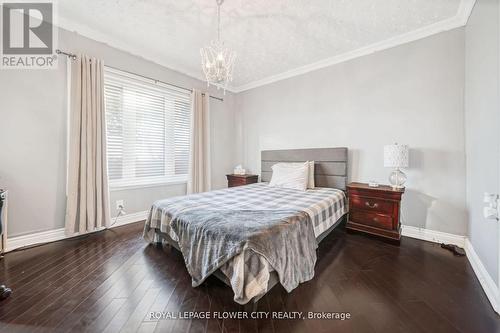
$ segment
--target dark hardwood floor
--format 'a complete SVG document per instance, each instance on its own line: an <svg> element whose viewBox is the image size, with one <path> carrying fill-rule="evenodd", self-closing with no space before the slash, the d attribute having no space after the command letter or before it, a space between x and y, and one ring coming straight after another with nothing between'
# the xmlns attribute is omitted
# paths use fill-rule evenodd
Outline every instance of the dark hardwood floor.
<svg viewBox="0 0 500 333"><path fill-rule="evenodd" d="M321 243L315 278L288 294L279 285L258 303L257 312L300 311L350 312L350 320L285 320L161 319L150 318L150 312L208 311L212 312L241 311L245 308L233 302L231 290L212 276L201 287L193 288L179 252L166 246L161 248L146 244L141 238L142 222L94 234L81 238L62 241L22 251L10 253L0 263L0 281L13 289L12 297L0 303L0 332L137 332L315 332L500 332L500 319L493 311L466 258L454 256L439 245L403 237L400 247L358 234L347 234L342 230L337 230Z"/></svg>

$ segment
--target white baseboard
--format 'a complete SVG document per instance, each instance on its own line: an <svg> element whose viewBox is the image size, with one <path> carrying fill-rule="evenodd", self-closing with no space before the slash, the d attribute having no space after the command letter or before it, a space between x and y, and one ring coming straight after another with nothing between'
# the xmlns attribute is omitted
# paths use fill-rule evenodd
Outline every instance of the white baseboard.
<svg viewBox="0 0 500 333"><path fill-rule="evenodd" d="M499 303L500 299L498 287L487 271L479 257L475 251L469 239L466 239L465 244L465 249L467 257L483 289L493 308L495 312L499 313Z"/></svg>
<svg viewBox="0 0 500 333"><path fill-rule="evenodd" d="M112 219L110 228L116 227L145 220L147 218L149 211L140 211L142 212L133 213L124 215L117 218L115 224L115 218Z"/></svg>
<svg viewBox="0 0 500 333"><path fill-rule="evenodd" d="M463 248L465 244L466 237L464 236L457 235L428 229L415 227L406 225L402 225L402 235L405 236L422 240L431 242L440 243L453 244Z"/></svg>
<svg viewBox="0 0 500 333"><path fill-rule="evenodd" d="M402 235L405 236L427 241L438 243L454 244L465 249L466 255L472 267L474 272L480 283L483 289L495 312L500 313L500 292L498 287L487 271L473 247L471 243L467 237L416 227L402 225Z"/></svg>
<svg viewBox="0 0 500 333"><path fill-rule="evenodd" d="M52 242L60 240L79 236L80 235L75 235L68 237L65 232L65 227L57 229L19 236L7 238L6 247L6 252L9 252L19 248L45 243ZM131 223L142 221L147 218L148 210L140 212L124 215L117 218L115 223L114 217L111 221L112 225L109 227L112 228L122 226ZM100 231L105 229L97 230L95 231Z"/></svg>
<svg viewBox="0 0 500 333"><path fill-rule="evenodd" d="M57 229L30 234L26 235L7 238L6 247L6 253L22 247L61 240L67 238L65 231L65 227Z"/></svg>
<svg viewBox="0 0 500 333"><path fill-rule="evenodd" d="M457 235L421 228L402 225L402 235L430 242L453 244L465 248L468 259L477 277L495 312L500 313L500 294L499 289L494 281L488 273L469 240L464 236ZM23 247L70 238L65 235L65 228L58 229L10 238L7 239L7 252ZM109 227L112 228L128 224L145 220L149 211L137 212L139 213L128 214L117 218L115 223ZM112 219L112 223L116 220Z"/></svg>

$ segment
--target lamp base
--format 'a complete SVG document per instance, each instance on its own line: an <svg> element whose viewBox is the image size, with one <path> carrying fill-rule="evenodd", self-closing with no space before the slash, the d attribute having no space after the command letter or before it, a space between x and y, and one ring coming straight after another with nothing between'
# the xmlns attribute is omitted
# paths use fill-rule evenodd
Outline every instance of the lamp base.
<svg viewBox="0 0 500 333"><path fill-rule="evenodd" d="M393 189L400 189L404 188L404 183L406 182L407 178L404 172L403 172L398 168L396 168L396 169L392 171L389 177L389 181Z"/></svg>

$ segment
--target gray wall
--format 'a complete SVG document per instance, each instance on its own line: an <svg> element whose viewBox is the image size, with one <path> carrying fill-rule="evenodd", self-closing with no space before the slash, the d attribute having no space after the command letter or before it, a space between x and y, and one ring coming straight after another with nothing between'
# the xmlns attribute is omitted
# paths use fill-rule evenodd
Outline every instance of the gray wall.
<svg viewBox="0 0 500 333"><path fill-rule="evenodd" d="M463 105L464 91L464 29L456 29L418 41L241 93L236 96L242 126L240 139L244 149L241 158L247 168L259 173L260 150L269 149L299 148L344 146L350 148L350 181L364 181L375 180L385 184L390 170L383 167L383 146L396 142L409 144L411 148L411 165L407 172L409 180L403 202L402 218L404 224L462 235L466 235L464 117Z"/></svg>
<svg viewBox="0 0 500 333"><path fill-rule="evenodd" d="M467 205L469 213L469 228L468 232L471 243L492 278L498 283L498 225L496 221L484 219L482 212L484 205L482 201L484 192L499 193L499 177L500 169L499 162L500 142L499 63L500 59L499 46L500 39L499 28L499 3L495 0L478 0L474 8L466 28L466 66L465 96L467 175Z"/></svg>
<svg viewBox="0 0 500 333"><path fill-rule="evenodd" d="M0 187L9 188L9 237L64 227L65 207L66 157L66 59L60 62L58 70L17 70L1 71L0 77ZM204 83L137 57L67 31L59 30L59 47L76 53L81 52L104 59L105 63L115 67L187 87L206 88ZM223 103L212 99L210 104L212 112L212 140L214 148L212 154L212 181L215 188L225 187L225 174L233 169L235 161L234 138L236 134L233 106L233 95L228 92ZM111 213L115 215L115 200L124 199L127 213L133 213L148 209L152 201L169 196L185 194L185 185L172 185L122 191L111 193ZM220 96L222 92L211 92Z"/></svg>
<svg viewBox="0 0 500 333"><path fill-rule="evenodd" d="M492 0L479 0L466 30L458 29L236 95L226 94L224 104L212 99L212 181L215 188L226 187L225 173L230 172L236 162L242 162L249 170L259 173L260 150L269 149L345 146L350 148L350 179L358 181L375 180L386 184L389 171L383 167L382 146L396 141L411 145L411 166L407 172L409 179L403 205L403 224L458 234L466 234L466 202L469 212L470 224L468 233L475 248L493 278L497 278L498 256L497 225L481 217L483 191L498 193L498 129L499 50L498 3ZM26 71L3 71L0 76L0 186L10 189L9 237L63 227L65 208L66 154L66 82L65 63L63 59L58 70ZM188 87L204 88L204 83L137 57L67 31L60 30L60 48L100 57L113 66ZM116 191L111 193L111 208L114 216L115 200L124 199L128 214L146 210L155 199L185 194L185 184ZM467 147L463 140L466 127ZM465 151L468 156L466 177Z"/></svg>

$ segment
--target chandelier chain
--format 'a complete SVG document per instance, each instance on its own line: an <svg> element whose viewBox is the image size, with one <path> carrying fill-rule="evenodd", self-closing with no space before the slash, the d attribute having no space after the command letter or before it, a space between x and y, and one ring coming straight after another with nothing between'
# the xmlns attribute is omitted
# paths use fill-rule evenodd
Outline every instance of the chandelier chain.
<svg viewBox="0 0 500 333"><path fill-rule="evenodd" d="M213 85L217 87L217 89L221 88L224 89L224 94L228 84L233 80L233 72L236 53L227 48L221 38L221 6L224 2L224 0L216 0L217 6L217 39L212 41L208 46L200 49L202 61L202 68L205 75L208 86Z"/></svg>
<svg viewBox="0 0 500 333"><path fill-rule="evenodd" d="M220 31L221 30L220 27L221 26L220 21L220 15L221 7L223 0L218 0L217 3L218 4L217 11L217 37L219 42L221 40Z"/></svg>

